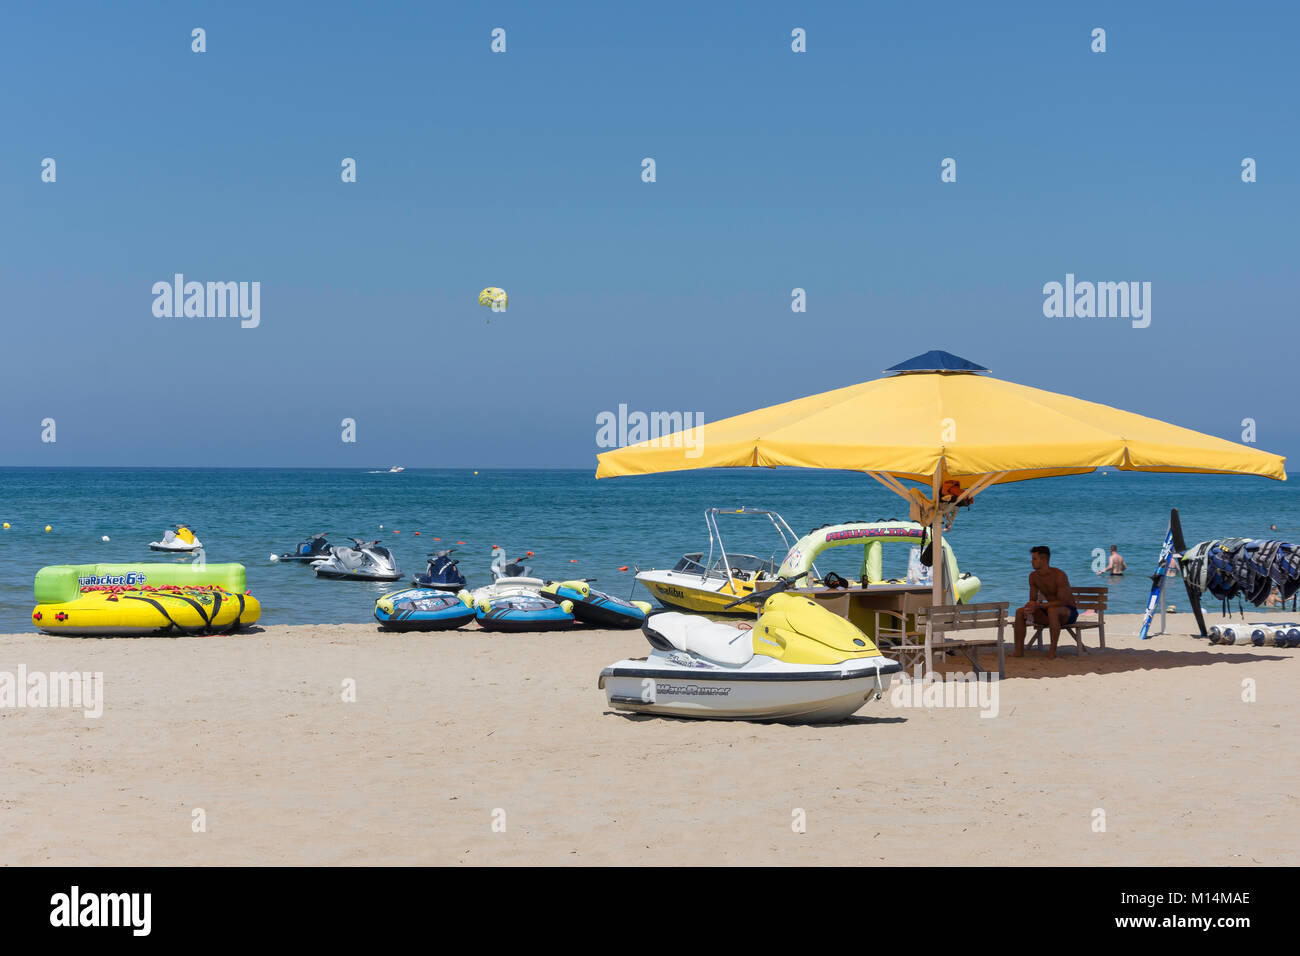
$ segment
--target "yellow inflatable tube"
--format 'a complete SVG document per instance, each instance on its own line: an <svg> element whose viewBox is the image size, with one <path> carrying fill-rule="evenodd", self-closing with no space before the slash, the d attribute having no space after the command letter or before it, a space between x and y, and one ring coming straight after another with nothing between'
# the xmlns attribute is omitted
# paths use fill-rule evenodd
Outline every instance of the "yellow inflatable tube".
<svg viewBox="0 0 1300 956"><path fill-rule="evenodd" d="M218 586L166 586L162 587L94 587L82 589L80 596L68 601L38 604L31 613L34 625L47 634L88 636L167 635L231 632L256 622L260 616L260 603L250 594L228 591Z"/></svg>

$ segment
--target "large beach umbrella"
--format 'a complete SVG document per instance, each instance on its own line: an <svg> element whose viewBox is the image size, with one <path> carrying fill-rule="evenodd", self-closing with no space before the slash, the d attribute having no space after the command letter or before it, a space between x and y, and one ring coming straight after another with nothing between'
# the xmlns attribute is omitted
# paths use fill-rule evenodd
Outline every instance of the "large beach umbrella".
<svg viewBox="0 0 1300 956"><path fill-rule="evenodd" d="M886 377L763 408L701 426L688 436L679 431L598 455L597 478L704 468L744 466L786 466L863 471L909 501L912 519L931 525L935 554L940 556L943 529L950 524L957 507L995 484L1043 477L1086 473L1101 467L1127 471L1257 475L1285 481L1284 457L1111 407L994 378L981 366L942 351L931 351L886 370ZM935 561L933 602L944 603L943 560Z"/></svg>

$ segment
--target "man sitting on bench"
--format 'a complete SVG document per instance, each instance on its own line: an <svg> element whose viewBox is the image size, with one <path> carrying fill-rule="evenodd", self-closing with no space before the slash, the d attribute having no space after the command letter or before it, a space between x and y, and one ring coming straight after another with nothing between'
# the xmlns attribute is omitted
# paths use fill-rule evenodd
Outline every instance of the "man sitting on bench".
<svg viewBox="0 0 1300 956"><path fill-rule="evenodd" d="M1056 658L1060 628L1074 624L1078 617L1067 575L1061 570L1050 566L1050 549L1045 546L1031 548L1031 562L1033 570L1029 576L1030 600L1025 606L1017 610L1013 629L1015 645L1013 657L1023 657L1026 630L1030 623L1037 627L1049 627L1051 646L1048 659Z"/></svg>

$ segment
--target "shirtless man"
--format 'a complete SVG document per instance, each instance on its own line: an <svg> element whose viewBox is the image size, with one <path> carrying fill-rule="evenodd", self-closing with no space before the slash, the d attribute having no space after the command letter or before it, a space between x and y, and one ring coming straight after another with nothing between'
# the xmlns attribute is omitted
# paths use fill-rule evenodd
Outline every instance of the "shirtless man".
<svg viewBox="0 0 1300 956"><path fill-rule="evenodd" d="M1117 546L1112 545L1110 549L1109 562L1103 573L1111 575L1122 575L1126 570L1126 563L1118 551Z"/></svg>
<svg viewBox="0 0 1300 956"><path fill-rule="evenodd" d="M1014 657L1023 657L1026 631L1031 622L1036 626L1045 626L1049 628L1051 643L1048 659L1056 659L1058 641L1061 627L1075 623L1078 616L1067 576L1063 571L1050 566L1050 549L1045 546L1031 548L1031 562L1033 570L1029 576L1030 600L1025 606L1017 610L1013 628L1015 644Z"/></svg>

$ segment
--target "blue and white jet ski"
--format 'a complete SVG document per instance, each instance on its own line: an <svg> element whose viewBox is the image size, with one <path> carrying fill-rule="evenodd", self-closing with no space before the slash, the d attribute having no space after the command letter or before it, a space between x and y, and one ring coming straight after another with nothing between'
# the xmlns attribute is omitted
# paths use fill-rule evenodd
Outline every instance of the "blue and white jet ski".
<svg viewBox="0 0 1300 956"><path fill-rule="evenodd" d="M377 600L373 614L383 630L406 631L428 631L456 629L476 618L470 594L462 590L459 595L428 588L408 588L386 594Z"/></svg>
<svg viewBox="0 0 1300 956"><path fill-rule="evenodd" d="M413 575L412 580L413 585L418 588L431 588L456 593L465 588L467 582L464 574L457 569L458 560L450 560L449 556L455 549L428 553L427 568L425 574Z"/></svg>
<svg viewBox="0 0 1300 956"><path fill-rule="evenodd" d="M329 558L331 548L326 539L326 533L318 533L299 543L295 551L278 555L273 554L269 557L271 562L307 562Z"/></svg>

